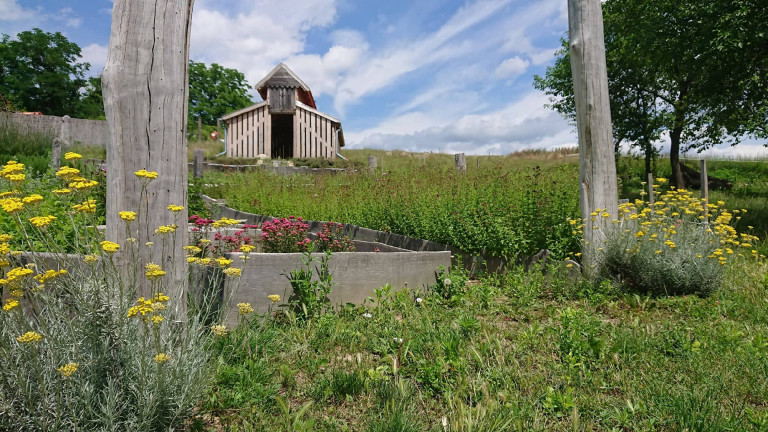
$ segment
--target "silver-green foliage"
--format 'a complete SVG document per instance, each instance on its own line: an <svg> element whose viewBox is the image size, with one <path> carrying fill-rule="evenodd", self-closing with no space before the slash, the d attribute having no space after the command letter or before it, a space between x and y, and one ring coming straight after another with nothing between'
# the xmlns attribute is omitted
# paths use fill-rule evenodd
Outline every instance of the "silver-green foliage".
<svg viewBox="0 0 768 432"><path fill-rule="evenodd" d="M85 264L80 257L57 254L50 260L36 254L28 258L41 271L54 267L67 269L68 273L46 283L40 291L26 290L18 307L0 313L0 430L168 430L180 425L204 392L208 377L208 356L205 345L208 334L198 320L176 314L173 298L167 304L167 309L155 311L151 315L164 318L158 323L142 319L140 315L128 318L129 308L136 304L133 291L121 281L111 260L104 255L100 261ZM37 343L21 343L16 338L29 331L43 335ZM56 370L67 363L77 363L77 370L68 377ZM170 359L159 363L154 360L160 352Z"/></svg>

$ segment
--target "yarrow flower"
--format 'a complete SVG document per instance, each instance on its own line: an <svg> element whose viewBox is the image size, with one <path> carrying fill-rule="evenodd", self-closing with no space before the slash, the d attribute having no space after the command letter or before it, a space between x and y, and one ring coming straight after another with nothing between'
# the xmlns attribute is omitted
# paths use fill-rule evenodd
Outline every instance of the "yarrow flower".
<svg viewBox="0 0 768 432"><path fill-rule="evenodd" d="M23 210L23 204L21 200L12 196L11 198L0 199L0 206L6 213L12 214Z"/></svg>
<svg viewBox="0 0 768 432"><path fill-rule="evenodd" d="M185 209L184 208L183 206L175 205L172 204L167 207L167 209L175 214L176 214L181 211Z"/></svg>
<svg viewBox="0 0 768 432"><path fill-rule="evenodd" d="M98 261L98 256L96 255L90 254L92 255L86 255L83 257L83 261L86 263L92 263Z"/></svg>
<svg viewBox="0 0 768 432"><path fill-rule="evenodd" d="M164 363L170 360L170 357L164 353L158 353L154 358L155 363L160 364Z"/></svg>
<svg viewBox="0 0 768 432"><path fill-rule="evenodd" d="M65 160L72 160L81 159L82 157L83 156L79 154L74 152L66 152L64 156Z"/></svg>
<svg viewBox="0 0 768 432"><path fill-rule="evenodd" d="M215 326L211 326L211 333L215 336L225 336L227 332L227 328L223 325L213 325Z"/></svg>
<svg viewBox="0 0 768 432"><path fill-rule="evenodd" d="M216 264L221 267L224 268L225 268L232 264L232 260L222 257L220 257L216 259Z"/></svg>
<svg viewBox="0 0 768 432"><path fill-rule="evenodd" d="M145 264L145 273L146 277L150 280L156 280L164 276L167 273L161 269L163 268L160 265L152 263Z"/></svg>
<svg viewBox="0 0 768 432"><path fill-rule="evenodd" d="M237 304L239 315L247 315L253 312L254 311L250 303L239 303Z"/></svg>
<svg viewBox="0 0 768 432"><path fill-rule="evenodd" d="M174 224L170 225L166 225L160 226L155 230L155 234L163 235L175 232L175 231L178 227L178 225Z"/></svg>
<svg viewBox="0 0 768 432"><path fill-rule="evenodd" d="M48 226L52 221L58 219L54 216L37 216L35 217L29 218L29 220L32 224L33 225L38 228L44 228Z"/></svg>
<svg viewBox="0 0 768 432"><path fill-rule="evenodd" d="M270 295L268 297L269 301L270 300L274 303L279 302L281 299L280 295L274 294Z"/></svg>
<svg viewBox="0 0 768 432"><path fill-rule="evenodd" d="M135 176L139 178L140 179L150 181L156 179L158 175L158 173L153 171L148 171L144 169L141 169L141 170L134 172Z"/></svg>
<svg viewBox="0 0 768 432"><path fill-rule="evenodd" d="M16 338L17 341L21 343L35 343L39 342L42 338L43 337L41 334L32 331L28 332L27 332L20 336Z"/></svg>
<svg viewBox="0 0 768 432"><path fill-rule="evenodd" d="M73 205L73 209L86 213L94 213L96 209L96 203L95 199L89 199L80 204Z"/></svg>
<svg viewBox="0 0 768 432"><path fill-rule="evenodd" d="M132 211L122 211L120 212L119 213L119 217L123 220L127 222L135 221L136 213Z"/></svg>
<svg viewBox="0 0 768 432"><path fill-rule="evenodd" d="M57 368L57 370L63 377L68 378L72 376L77 370L79 366L78 363L70 362L61 367Z"/></svg>
<svg viewBox="0 0 768 432"><path fill-rule="evenodd" d="M15 299L6 299L5 304L2 309L5 311L9 311L19 306L19 301Z"/></svg>
<svg viewBox="0 0 768 432"><path fill-rule="evenodd" d="M242 270L238 268L227 268L223 270L223 273L227 276L233 277L237 277L241 276Z"/></svg>
<svg viewBox="0 0 768 432"><path fill-rule="evenodd" d="M61 178L67 180L73 179L80 176L80 172L78 169L67 166L62 166L55 174L56 176Z"/></svg>
<svg viewBox="0 0 768 432"><path fill-rule="evenodd" d="M35 204L39 203L43 201L43 197L41 195L37 194L33 194L23 198L22 201L23 203L28 205L31 204Z"/></svg>
<svg viewBox="0 0 768 432"><path fill-rule="evenodd" d="M104 252L112 254L115 253L119 250L120 246L116 243L109 241L104 240L106 241L99 242Z"/></svg>

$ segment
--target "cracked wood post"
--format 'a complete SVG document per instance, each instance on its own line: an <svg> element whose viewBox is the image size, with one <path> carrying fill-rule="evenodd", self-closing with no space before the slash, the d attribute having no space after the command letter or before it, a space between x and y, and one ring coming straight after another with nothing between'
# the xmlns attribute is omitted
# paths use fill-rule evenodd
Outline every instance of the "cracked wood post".
<svg viewBox="0 0 768 432"><path fill-rule="evenodd" d="M137 265L138 276L136 296L151 295L151 286L144 276L144 265L150 262L161 265L166 274L161 281L162 292L171 297L170 306L183 313L186 309L187 267L183 247L187 241L187 149L185 139L188 90L187 86L189 41L193 0L114 0L108 56L102 79L105 109L110 138L107 150L107 172L106 239L119 243L121 250L115 257L122 272L128 271L128 265ZM159 172L157 179L149 183L143 193L142 184L133 173L142 169ZM137 211L138 218L130 226L132 231L128 236L125 223L119 217L119 211ZM129 262L127 250L132 245L125 240L129 236L137 239L138 256L135 262ZM160 225L179 224L179 229L162 238L154 232ZM165 208L171 204L185 206L176 216ZM144 245L149 241L155 243L151 248Z"/></svg>
<svg viewBox="0 0 768 432"><path fill-rule="evenodd" d="M62 145L61 141L58 137L54 137L52 145L52 149L51 166L54 171L58 171L61 166L61 159Z"/></svg>
<svg viewBox="0 0 768 432"><path fill-rule="evenodd" d="M579 184L581 216L586 220L584 228L583 267L587 276L594 275L598 261L596 249L602 245L606 232L611 226L611 219L617 218L618 208L618 199L616 171L612 135L602 14L600 0L568 0L569 24L569 39L580 156ZM599 214L593 224L591 213L600 208L611 216L603 218Z"/></svg>
<svg viewBox="0 0 768 432"><path fill-rule="evenodd" d="M197 149L194 151L193 166L193 178L199 179L203 177L204 167L204 153L205 153L203 149Z"/></svg>
<svg viewBox="0 0 768 432"><path fill-rule="evenodd" d="M455 167L456 171L462 173L466 172L466 158L464 153L458 153L454 155L455 161Z"/></svg>

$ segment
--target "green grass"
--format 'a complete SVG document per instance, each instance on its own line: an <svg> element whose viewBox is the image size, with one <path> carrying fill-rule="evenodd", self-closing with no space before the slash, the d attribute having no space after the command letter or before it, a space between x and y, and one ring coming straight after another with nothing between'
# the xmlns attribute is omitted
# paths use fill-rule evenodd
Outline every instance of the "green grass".
<svg viewBox="0 0 768 432"><path fill-rule="evenodd" d="M282 176L258 170L244 173L207 173L203 182L218 185L204 190L211 196L227 199L228 206L255 213L283 217L294 215L313 220L332 220L449 244L471 253L485 252L491 255L504 256L530 255L548 247L558 259L577 249L578 240L572 233L566 218L578 218L578 165L571 162L497 157L483 161L479 169L470 162L468 171L461 175L452 168L452 155L429 155L423 168L416 156L391 155L391 169L385 167L371 174L365 169L347 174ZM348 152L351 161L367 157L370 151L356 153Z"/></svg>
<svg viewBox="0 0 768 432"><path fill-rule="evenodd" d="M594 286L584 282L571 282L560 276L512 272L468 284L450 303L441 296L407 291L385 294L377 305L348 306L302 323L281 310L274 319L259 318L215 343L217 378L201 408L196 430L213 430L215 424L228 430L399 431L443 431L443 420L451 430L764 430L768 425L768 385L764 377L768 371L768 283L765 265L745 261L730 268L725 287L708 299L692 296L656 298L622 294L609 284Z"/></svg>

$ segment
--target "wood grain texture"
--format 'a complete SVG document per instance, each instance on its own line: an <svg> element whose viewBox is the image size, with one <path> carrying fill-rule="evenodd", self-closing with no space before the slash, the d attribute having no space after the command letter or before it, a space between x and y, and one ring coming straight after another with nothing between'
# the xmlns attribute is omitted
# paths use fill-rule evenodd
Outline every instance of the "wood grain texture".
<svg viewBox="0 0 768 432"><path fill-rule="evenodd" d="M593 265L597 265L594 250L602 245L605 233L611 226L610 220L618 217L618 198L616 172L613 145L605 53L603 23L600 0L568 0L569 20L569 36L580 158L580 199L581 215L586 221L584 228L583 268L587 274L592 273ZM606 218L598 216L593 225L591 213L599 208L611 215Z"/></svg>
<svg viewBox="0 0 768 432"><path fill-rule="evenodd" d="M108 56L102 77L105 108L110 134L110 142L107 149L107 239L119 243L122 252L116 256L121 268L125 268L130 244L125 241L128 234L137 239L140 276L138 280L137 295L150 294L150 287L143 275L143 265L149 262L160 264L167 273L162 282L163 292L171 296L174 305L183 309L186 303L187 265L182 248L187 242L187 177L186 149L188 52L193 0L114 0ZM142 193L142 183L133 173L142 169L159 172L159 176ZM127 210L139 212L129 234L118 213ZM154 233L157 226L175 223L183 227L163 238ZM170 204L181 205L186 208L175 216L165 208ZM143 246L148 241L155 243L151 248Z"/></svg>

